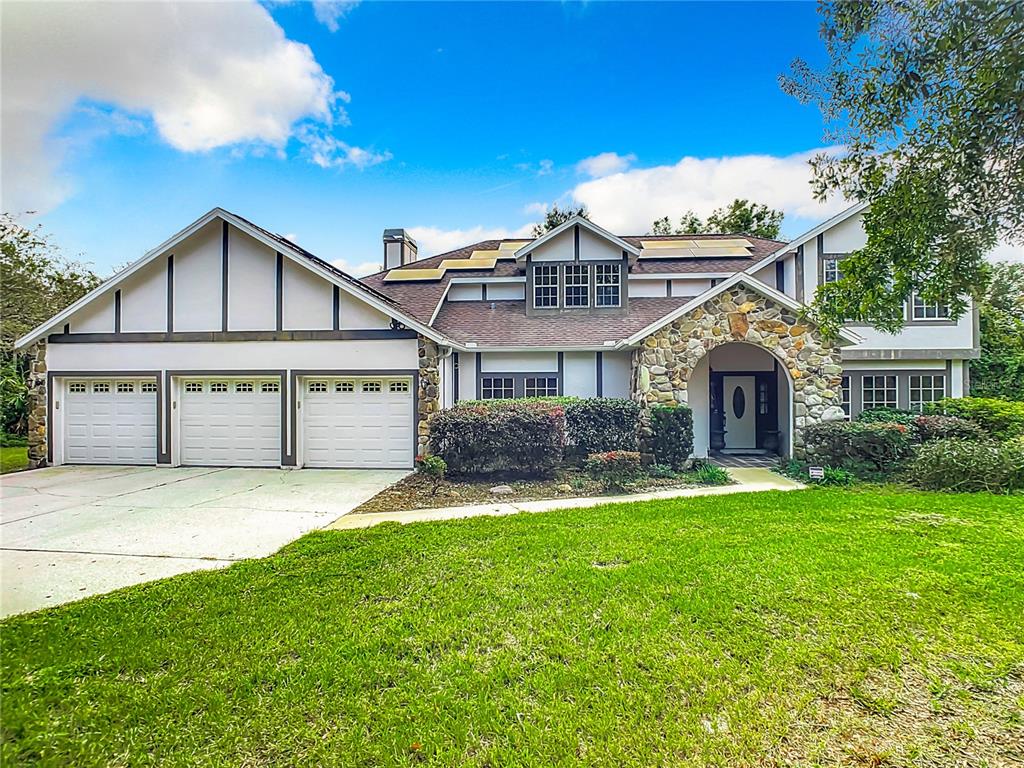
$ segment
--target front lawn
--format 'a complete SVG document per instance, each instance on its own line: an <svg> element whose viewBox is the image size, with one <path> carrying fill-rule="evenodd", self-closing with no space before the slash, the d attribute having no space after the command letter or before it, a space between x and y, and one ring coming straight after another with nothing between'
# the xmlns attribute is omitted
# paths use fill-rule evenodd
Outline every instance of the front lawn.
<svg viewBox="0 0 1024 768"><path fill-rule="evenodd" d="M1011 765L1024 760L1024 507L1019 497L921 494L874 488L870 493L821 490L762 493L610 506L604 508L310 534L272 558L175 578L7 621L2 625L3 765L407 765L540 766L563 765Z"/></svg>
<svg viewBox="0 0 1024 768"><path fill-rule="evenodd" d="M28 467L28 460L27 447L21 446L15 446L11 447L0 447L0 474L24 470Z"/></svg>

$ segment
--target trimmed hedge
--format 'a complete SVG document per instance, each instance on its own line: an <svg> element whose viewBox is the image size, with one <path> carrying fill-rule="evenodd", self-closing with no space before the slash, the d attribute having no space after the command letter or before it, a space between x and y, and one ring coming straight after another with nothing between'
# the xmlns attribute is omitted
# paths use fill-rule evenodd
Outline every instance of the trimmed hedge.
<svg viewBox="0 0 1024 768"><path fill-rule="evenodd" d="M612 398L586 398L572 401L565 406L567 440L577 452L585 455L611 451L637 451L640 406L631 400Z"/></svg>
<svg viewBox="0 0 1024 768"><path fill-rule="evenodd" d="M804 436L808 459L816 463L849 470L860 476L868 476L891 472L910 453L913 434L911 428L899 423L848 421L834 421L814 424L806 428Z"/></svg>
<svg viewBox="0 0 1024 768"><path fill-rule="evenodd" d="M504 400L481 403L460 403L437 414L431 422L429 446L430 452L443 458L450 472L456 474L484 474L503 471L534 474L550 474L561 461L565 442L565 409L560 403L541 400Z"/></svg>
<svg viewBox="0 0 1024 768"><path fill-rule="evenodd" d="M928 442L918 448L906 474L907 481L921 489L966 492L980 492L1004 493L1024 489L1024 437L1004 442L944 439Z"/></svg>
<svg viewBox="0 0 1024 768"><path fill-rule="evenodd" d="M856 416L856 421L867 423L895 423L902 424L909 427L913 425L918 414L908 410L883 407L879 407L862 411Z"/></svg>
<svg viewBox="0 0 1024 768"><path fill-rule="evenodd" d="M593 478L600 481L605 488L611 490L623 490L628 488L641 478L641 453L634 451L609 451L607 452L593 453L588 456L585 465L588 472Z"/></svg>
<svg viewBox="0 0 1024 768"><path fill-rule="evenodd" d="M651 410L652 446L656 463L670 465L676 469L682 469L693 452L693 418L691 409L684 404L670 406L666 405L656 405Z"/></svg>
<svg viewBox="0 0 1024 768"><path fill-rule="evenodd" d="M946 398L928 407L928 413L934 413L955 416L975 422L991 437L999 439L1008 439L1024 435L1024 402L1003 400L995 398L983 398L967 397L965 398Z"/></svg>

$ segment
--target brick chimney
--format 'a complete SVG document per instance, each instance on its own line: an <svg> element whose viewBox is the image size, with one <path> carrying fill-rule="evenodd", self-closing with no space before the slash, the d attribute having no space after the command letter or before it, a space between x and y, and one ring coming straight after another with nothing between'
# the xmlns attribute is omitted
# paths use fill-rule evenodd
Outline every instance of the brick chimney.
<svg viewBox="0 0 1024 768"><path fill-rule="evenodd" d="M384 269L390 269L414 262L417 258L417 242L402 228L397 229L385 229L383 234L384 250Z"/></svg>

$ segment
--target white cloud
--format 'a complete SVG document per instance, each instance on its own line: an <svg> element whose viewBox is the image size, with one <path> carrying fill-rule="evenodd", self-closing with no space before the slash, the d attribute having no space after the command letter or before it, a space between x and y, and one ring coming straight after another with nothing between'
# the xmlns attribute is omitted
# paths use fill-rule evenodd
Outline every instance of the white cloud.
<svg viewBox="0 0 1024 768"><path fill-rule="evenodd" d="M784 211L787 217L819 221L844 209L847 205L842 199L834 198L824 205L813 199L809 183L811 172L807 162L816 150L783 157L760 155L729 156L716 158L683 157L677 164L634 169L580 183L571 192L573 198L587 206L594 221L614 232L627 234L647 232L653 220L666 215L673 219L689 209L703 217L736 198L746 198Z"/></svg>
<svg viewBox="0 0 1024 768"><path fill-rule="evenodd" d="M490 227L478 226L467 229L455 229L447 230L431 226L412 227L407 230L417 242L419 257L425 257L457 249L484 240L512 238L530 238L534 223L528 223L514 230L502 227Z"/></svg>
<svg viewBox="0 0 1024 768"><path fill-rule="evenodd" d="M340 105L349 100L318 64L308 46L288 39L264 7L254 2L210 3L139 3L23 2L3 5L3 206L8 210L53 208L72 191L72 182L60 169L76 138L59 129L78 102L114 107L113 113L154 126L164 142L184 152L206 151L221 147L261 147L282 152L296 125L308 120L324 127L347 122ZM348 145L338 148L350 163L364 168L375 157Z"/></svg>
<svg viewBox="0 0 1024 768"><path fill-rule="evenodd" d="M585 175L595 179L622 172L631 166L637 159L635 154L620 155L615 152L605 152L594 156L586 158L578 162L576 166L577 173Z"/></svg>
<svg viewBox="0 0 1024 768"><path fill-rule="evenodd" d="M336 32L339 28L339 22L354 8L359 4L359 0L313 0L312 4L315 18L331 32Z"/></svg>
<svg viewBox="0 0 1024 768"><path fill-rule="evenodd" d="M538 177L552 174L554 164L552 160L548 159L543 159L539 161L539 168L537 173Z"/></svg>
<svg viewBox="0 0 1024 768"><path fill-rule="evenodd" d="M357 277L363 277L372 274L381 270L383 266L382 262L370 261L352 264L344 259L339 259L331 262L332 265L352 276Z"/></svg>
<svg viewBox="0 0 1024 768"><path fill-rule="evenodd" d="M350 145L318 127L306 126L300 130L298 135L305 146L305 152L313 163L322 168L342 168L351 166L360 170L391 160L393 155L387 151L379 152L375 150Z"/></svg>
<svg viewBox="0 0 1024 768"><path fill-rule="evenodd" d="M524 206L522 210L525 215L534 215L543 217L547 212L549 208L548 204L544 202L533 202Z"/></svg>

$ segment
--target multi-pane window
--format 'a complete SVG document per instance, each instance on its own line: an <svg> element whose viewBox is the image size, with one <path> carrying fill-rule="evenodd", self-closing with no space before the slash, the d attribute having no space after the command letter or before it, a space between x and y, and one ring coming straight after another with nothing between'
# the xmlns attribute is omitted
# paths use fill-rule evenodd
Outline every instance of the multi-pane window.
<svg viewBox="0 0 1024 768"><path fill-rule="evenodd" d="M851 384L849 376L842 376L841 392L842 396L842 404L841 406L847 420L851 419Z"/></svg>
<svg viewBox="0 0 1024 768"><path fill-rule="evenodd" d="M334 388L335 392L344 393L351 393L355 391L354 382L350 381L336 381Z"/></svg>
<svg viewBox="0 0 1024 768"><path fill-rule="evenodd" d="M366 381L362 383L362 392L367 393L374 393L382 391L382 383L379 381Z"/></svg>
<svg viewBox="0 0 1024 768"><path fill-rule="evenodd" d="M185 383L184 391L192 393L199 392L203 392L203 383L196 381L191 381Z"/></svg>
<svg viewBox="0 0 1024 768"><path fill-rule="evenodd" d="M865 375L862 379L863 410L869 410L875 408L897 408L897 375Z"/></svg>
<svg viewBox="0 0 1024 768"><path fill-rule="evenodd" d="M843 276L839 265L840 259L837 257L824 257L822 261L822 282L826 284L838 281Z"/></svg>
<svg viewBox="0 0 1024 768"><path fill-rule="evenodd" d="M589 307L589 266L584 264L566 264L564 268L564 307Z"/></svg>
<svg viewBox="0 0 1024 768"><path fill-rule="evenodd" d="M525 387L524 389L525 397L552 397L558 395L558 381L557 377L527 377L525 380Z"/></svg>
<svg viewBox="0 0 1024 768"><path fill-rule="evenodd" d="M157 386L156 382L142 382L141 387L141 391L144 393L157 393Z"/></svg>
<svg viewBox="0 0 1024 768"><path fill-rule="evenodd" d="M237 382L235 385L235 392L244 393L252 393L254 390L254 386L253 382Z"/></svg>
<svg viewBox="0 0 1024 768"><path fill-rule="evenodd" d="M120 394L125 393L134 393L135 389L135 385L134 382L118 382L116 385L116 392Z"/></svg>
<svg viewBox="0 0 1024 768"><path fill-rule="evenodd" d="M310 381L308 384L308 392L313 393L323 393L327 392L327 381Z"/></svg>
<svg viewBox="0 0 1024 768"><path fill-rule="evenodd" d="M912 298L912 312L911 316L913 320L948 319L950 314L948 305L937 302L926 302L919 296L915 293Z"/></svg>
<svg viewBox="0 0 1024 768"><path fill-rule="evenodd" d="M262 382L260 386L260 391L263 393L276 393L280 391L280 387L279 382L273 381L266 382Z"/></svg>
<svg viewBox="0 0 1024 768"><path fill-rule="evenodd" d="M74 382L69 385L69 392L74 393L84 393L87 391L87 387L85 383L81 382Z"/></svg>
<svg viewBox="0 0 1024 768"><path fill-rule="evenodd" d="M409 381L393 381L389 383L389 392L394 393L404 393L409 391Z"/></svg>
<svg viewBox="0 0 1024 768"><path fill-rule="evenodd" d="M558 265L535 265L533 274L534 280L534 307L539 308L553 308L558 306Z"/></svg>
<svg viewBox="0 0 1024 768"><path fill-rule="evenodd" d="M228 390L228 386L227 382L211 382L209 391L212 393L226 393Z"/></svg>
<svg viewBox="0 0 1024 768"><path fill-rule="evenodd" d="M930 374L926 375L910 375L909 380L909 405L911 411L922 411L925 404L941 400L945 395L945 376L941 374Z"/></svg>
<svg viewBox="0 0 1024 768"><path fill-rule="evenodd" d="M91 390L95 393L107 393L110 391L110 387L109 383L103 382L94 382Z"/></svg>
<svg viewBox="0 0 1024 768"><path fill-rule="evenodd" d="M620 264L597 264L595 270L596 306L601 307L615 307L620 305Z"/></svg>
<svg viewBox="0 0 1024 768"><path fill-rule="evenodd" d="M483 377L481 380L481 399L509 399L514 397L514 379L511 377Z"/></svg>

